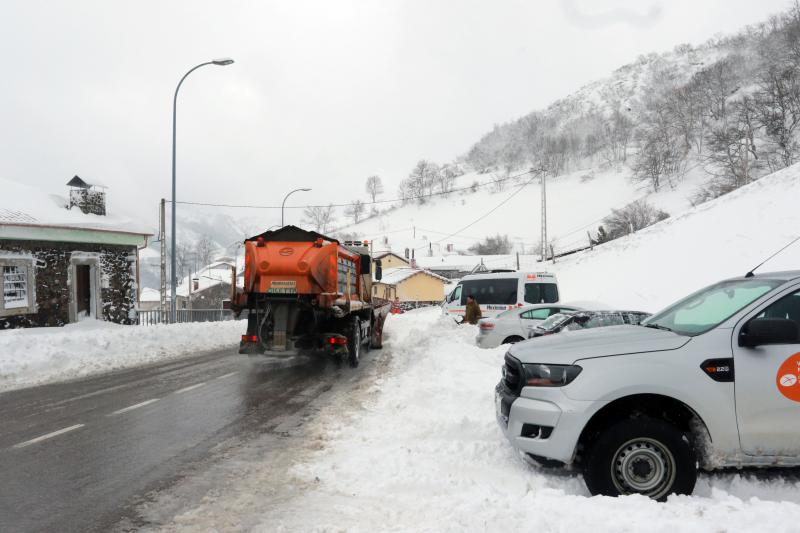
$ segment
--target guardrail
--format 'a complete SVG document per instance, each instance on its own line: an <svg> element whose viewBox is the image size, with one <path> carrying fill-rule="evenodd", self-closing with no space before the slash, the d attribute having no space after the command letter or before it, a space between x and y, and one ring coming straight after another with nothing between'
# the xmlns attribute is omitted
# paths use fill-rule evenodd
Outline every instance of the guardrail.
<svg viewBox="0 0 800 533"><path fill-rule="evenodd" d="M176 323L203 322L210 322L234 320L233 311L229 309L178 309L176 313ZM145 326L170 323L170 314L159 309L143 310L138 311L138 324Z"/></svg>

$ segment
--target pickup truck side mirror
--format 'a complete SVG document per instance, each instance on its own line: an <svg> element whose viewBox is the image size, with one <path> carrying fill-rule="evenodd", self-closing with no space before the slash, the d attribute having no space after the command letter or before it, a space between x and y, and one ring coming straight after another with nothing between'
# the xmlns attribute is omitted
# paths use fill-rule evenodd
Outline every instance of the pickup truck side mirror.
<svg viewBox="0 0 800 533"><path fill-rule="evenodd" d="M747 323L740 331L738 339L739 346L744 347L753 347L771 344L783 344L796 343L800 338L797 323L792 320L780 318L756 318Z"/></svg>
<svg viewBox="0 0 800 533"><path fill-rule="evenodd" d="M380 281L382 278L382 264L381 260L377 259L378 260L374 260L375 278L376 281Z"/></svg>

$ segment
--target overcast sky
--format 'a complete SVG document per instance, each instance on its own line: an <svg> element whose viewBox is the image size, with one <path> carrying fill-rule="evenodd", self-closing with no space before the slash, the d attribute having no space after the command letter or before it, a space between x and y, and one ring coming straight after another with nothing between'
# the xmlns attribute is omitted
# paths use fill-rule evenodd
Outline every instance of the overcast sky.
<svg viewBox="0 0 800 533"><path fill-rule="evenodd" d="M178 199L235 203L280 203L284 193L297 186L312 187L314 191L293 196L295 203L345 202L364 195L364 178L373 173L383 176L388 196L420 157L446 163L463 153L494 125L538 109L648 52L670 50L680 42L698 44L718 33L728 33L789 7L789 0L501 0L217 1L59 1L3 0L0 24L3 70L0 88L0 176L41 186L49 192L62 192L73 174L108 185L113 202L153 217L158 197L169 197L172 96L178 80L191 66L213 58L231 56L237 63L227 67L206 66L193 73L182 86L178 109Z"/></svg>

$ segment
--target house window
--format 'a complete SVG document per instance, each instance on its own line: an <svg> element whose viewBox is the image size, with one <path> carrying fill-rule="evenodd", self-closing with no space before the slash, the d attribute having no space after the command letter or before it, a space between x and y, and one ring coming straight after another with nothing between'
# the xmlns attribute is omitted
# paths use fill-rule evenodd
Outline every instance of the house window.
<svg viewBox="0 0 800 533"><path fill-rule="evenodd" d="M33 295L33 268L32 261L24 259L0 259L0 283L2 287L2 298L0 298L0 316L5 316L30 313L35 312L35 299Z"/></svg>
<svg viewBox="0 0 800 533"><path fill-rule="evenodd" d="M27 267L21 266L3 266L3 294L4 308L8 309L24 307L28 307Z"/></svg>

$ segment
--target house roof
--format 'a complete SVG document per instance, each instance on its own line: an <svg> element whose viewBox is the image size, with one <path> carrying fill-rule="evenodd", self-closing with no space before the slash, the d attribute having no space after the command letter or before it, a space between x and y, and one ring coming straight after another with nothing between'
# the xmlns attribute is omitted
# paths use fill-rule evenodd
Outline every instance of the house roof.
<svg viewBox="0 0 800 533"><path fill-rule="evenodd" d="M409 263L409 259L407 259L401 256L396 253L389 251L382 251L384 252L379 252L375 254L374 255L374 259L381 259L387 256L392 256L396 257L406 263Z"/></svg>
<svg viewBox="0 0 800 533"><path fill-rule="evenodd" d="M323 235L314 231L303 229L293 225L287 225L272 231L266 231L258 235L245 239L248 241L253 241L262 236L267 241L300 242L313 242L319 238L331 242L340 243L337 239Z"/></svg>
<svg viewBox="0 0 800 533"><path fill-rule="evenodd" d="M424 274L435 278L444 282L448 282L449 280L430 271L406 267L384 269L382 273L382 278L378 283L389 285L396 285L418 274Z"/></svg>
<svg viewBox="0 0 800 533"><path fill-rule="evenodd" d="M0 178L0 226L12 226L85 230L143 235L152 235L153 231L140 221L114 210L108 215L85 214L78 208L68 209L69 202L61 196L44 192L40 188L7 179Z"/></svg>

